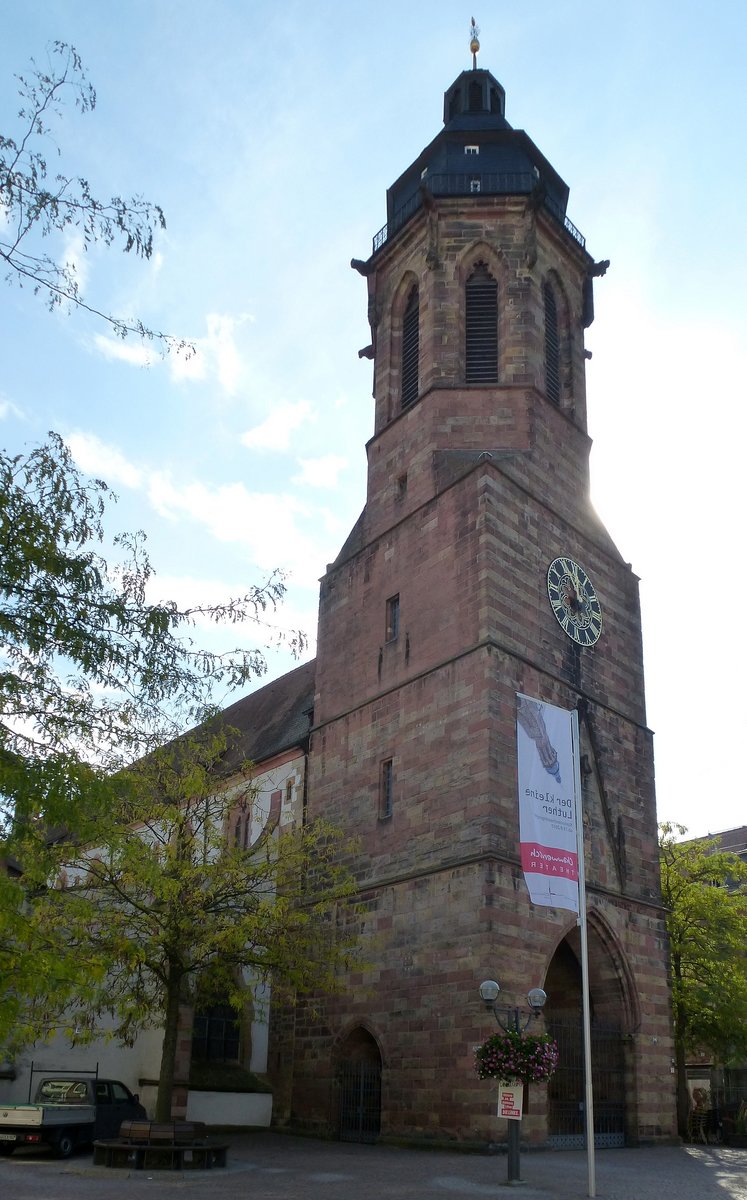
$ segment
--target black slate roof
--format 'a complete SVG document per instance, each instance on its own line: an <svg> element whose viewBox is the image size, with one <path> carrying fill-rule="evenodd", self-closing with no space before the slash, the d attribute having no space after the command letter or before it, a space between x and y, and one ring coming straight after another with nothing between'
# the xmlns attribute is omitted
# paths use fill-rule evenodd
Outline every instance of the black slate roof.
<svg viewBox="0 0 747 1200"><path fill-rule="evenodd" d="M246 759L257 765L293 747L306 748L312 721L315 684L315 658L232 704L221 712L221 723L238 731L240 736L230 747L222 762L222 771L237 767Z"/></svg>

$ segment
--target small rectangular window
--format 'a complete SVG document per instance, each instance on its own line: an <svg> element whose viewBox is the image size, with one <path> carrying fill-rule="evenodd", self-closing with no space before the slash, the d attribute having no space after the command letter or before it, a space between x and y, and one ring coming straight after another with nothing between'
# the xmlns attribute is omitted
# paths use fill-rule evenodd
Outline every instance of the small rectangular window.
<svg viewBox="0 0 747 1200"><path fill-rule="evenodd" d="M397 594L386 601L386 642L391 642L397 640L399 632L399 620L400 610L399 595Z"/></svg>
<svg viewBox="0 0 747 1200"><path fill-rule="evenodd" d="M379 807L379 819L385 819L391 817L393 810L393 759L387 759L381 765Z"/></svg>
<svg viewBox="0 0 747 1200"><path fill-rule="evenodd" d="M479 154L479 145L465 145L464 149L465 155L475 156Z"/></svg>
<svg viewBox="0 0 747 1200"><path fill-rule="evenodd" d="M481 192L481 182L479 178L472 178L470 181L470 193L474 194Z"/></svg>

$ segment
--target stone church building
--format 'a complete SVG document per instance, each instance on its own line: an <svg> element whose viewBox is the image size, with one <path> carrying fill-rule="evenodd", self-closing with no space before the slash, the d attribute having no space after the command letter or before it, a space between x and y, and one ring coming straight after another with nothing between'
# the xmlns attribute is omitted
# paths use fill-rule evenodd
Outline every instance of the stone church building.
<svg viewBox="0 0 747 1200"><path fill-rule="evenodd" d="M675 1132L666 931L659 897L652 736L646 725L638 581L590 505L584 331L593 319L592 279L608 266L594 261L566 214L568 187L526 133L508 125L501 83L474 62L444 94L444 127L387 191L387 221L366 261L352 261L367 286L374 382L375 426L367 447L368 483L365 510L321 582L317 660L286 677L288 688L307 692L308 726L303 750L307 812L329 819L360 842L352 867L358 883L369 968L350 975L339 997L300 997L293 1011L272 1010L269 1051L274 1123L355 1137L396 1135L485 1141L500 1136L493 1089L473 1072L473 1046L497 1028L477 996L483 978L496 978L507 1006L524 1006L527 989L541 985L548 994L543 1023L561 1043L561 1068L548 1086L530 1088L524 1134L562 1146L580 1145L583 1101L579 945L575 913L531 905L520 868L516 776L516 693L522 693L580 713L597 1142L607 1146L669 1137ZM582 565L601 606L601 634L575 618L576 591L558 613L548 596L548 567L560 557Z"/></svg>
<svg viewBox="0 0 747 1200"><path fill-rule="evenodd" d="M227 724L244 731L243 753L255 762L269 811L325 817L359 842L350 866L357 881L366 965L350 973L337 996L299 996L294 1006L271 1005L269 1023L255 1019L243 1056L226 1012L198 1017L194 1037L208 1046L219 1043L272 1083L272 1122L280 1126L352 1138L403 1137L485 1143L503 1138L493 1086L475 1075L472 1048L497 1028L477 994L482 979L497 979L507 1009L524 1008L527 990L542 986L548 997L541 1023L560 1041L561 1066L549 1084L530 1086L522 1135L562 1147L583 1144L580 948L575 913L530 903L519 852L516 734L517 692L579 713L597 1144L616 1145L670 1138L675 1131L666 929L659 894L652 737L646 723L638 581L590 505L584 333L593 318L592 281L607 265L595 262L566 213L568 187L527 134L507 122L503 86L474 60L445 92L442 130L387 191L387 219L366 261L353 261L367 290L375 410L365 509L321 581L317 657L230 707ZM147 1093L155 1052L145 1049L113 1072ZM198 1119L226 1122L215 1097L200 1108L191 1093L182 1111ZM183 1045L182 1077L189 1075L189 1037Z"/></svg>

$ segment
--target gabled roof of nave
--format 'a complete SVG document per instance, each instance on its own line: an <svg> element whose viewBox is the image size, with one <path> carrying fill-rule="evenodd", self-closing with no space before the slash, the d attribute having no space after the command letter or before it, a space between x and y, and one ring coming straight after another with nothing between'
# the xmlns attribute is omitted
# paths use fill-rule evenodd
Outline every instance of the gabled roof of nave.
<svg viewBox="0 0 747 1200"><path fill-rule="evenodd" d="M221 712L221 719L224 724L238 731L239 737L232 745L222 761L222 769L238 768L242 761L248 760L255 764L260 764L292 748L306 746L313 712L316 660L312 659L235 702Z"/></svg>

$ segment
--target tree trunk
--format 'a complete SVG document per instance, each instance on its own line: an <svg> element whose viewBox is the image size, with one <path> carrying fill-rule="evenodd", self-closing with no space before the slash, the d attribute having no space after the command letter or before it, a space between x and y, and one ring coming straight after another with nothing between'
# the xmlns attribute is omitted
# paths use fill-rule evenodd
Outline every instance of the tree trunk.
<svg viewBox="0 0 747 1200"><path fill-rule="evenodd" d="M155 1118L159 1122L165 1122L171 1119L172 1096L174 1083L176 1054L178 1045L179 1019L182 979L182 974L171 966L169 972L169 978L167 990L164 1029Z"/></svg>

